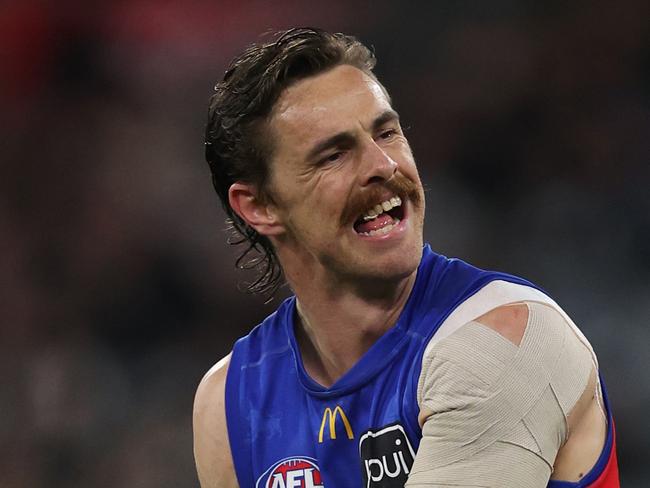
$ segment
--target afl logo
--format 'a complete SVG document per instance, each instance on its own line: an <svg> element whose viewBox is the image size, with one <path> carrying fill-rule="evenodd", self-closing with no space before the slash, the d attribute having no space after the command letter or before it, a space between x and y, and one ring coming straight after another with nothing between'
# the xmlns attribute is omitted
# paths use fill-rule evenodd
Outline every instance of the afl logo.
<svg viewBox="0 0 650 488"><path fill-rule="evenodd" d="M258 480L256 484L256 488L323 488L323 485L320 471L314 459L306 457L292 457L281 460L266 471Z"/></svg>

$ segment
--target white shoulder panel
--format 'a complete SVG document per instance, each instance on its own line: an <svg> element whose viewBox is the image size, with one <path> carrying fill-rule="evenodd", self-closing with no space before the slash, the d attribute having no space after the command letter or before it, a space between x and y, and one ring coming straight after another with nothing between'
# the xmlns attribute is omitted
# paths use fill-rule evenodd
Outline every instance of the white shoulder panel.
<svg viewBox="0 0 650 488"><path fill-rule="evenodd" d="M465 324L500 306L520 302L536 302L548 305L558 311L571 327L574 332L590 351L594 361L597 367L596 356L590 344L584 335L570 318L555 301L541 291L531 287L502 280L495 280L485 286L458 306L443 323L428 343L424 356L427 357L434 345L452 334Z"/></svg>

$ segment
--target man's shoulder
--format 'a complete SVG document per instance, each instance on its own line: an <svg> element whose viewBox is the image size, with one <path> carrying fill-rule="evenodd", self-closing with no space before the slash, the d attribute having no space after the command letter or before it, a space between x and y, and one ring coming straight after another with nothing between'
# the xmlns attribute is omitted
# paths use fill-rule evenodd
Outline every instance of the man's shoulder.
<svg viewBox="0 0 650 488"><path fill-rule="evenodd" d="M239 338L235 344L233 351L236 361L239 354L246 350L246 354L250 354L254 356L257 353L261 353L269 348L274 348L287 344L287 333L292 323L295 304L295 297L292 296L286 299L272 312L254 327L245 335Z"/></svg>
<svg viewBox="0 0 650 488"><path fill-rule="evenodd" d="M193 415L194 445L194 454L198 474L202 487L233 487L237 486L228 438L225 409L225 386L231 354L229 354L214 365L203 377L199 384L195 397Z"/></svg>
<svg viewBox="0 0 650 488"><path fill-rule="evenodd" d="M513 287L521 287L541 290L538 286L526 279L509 273L482 268L456 257L449 257L432 251L429 245L425 245L422 260L418 273L418 279L413 293L424 308L431 307L438 310L448 310L464 302L489 285L489 289L499 288L495 296L491 297L497 307L500 301L502 293L500 283L505 283Z"/></svg>
<svg viewBox="0 0 650 488"><path fill-rule="evenodd" d="M225 382L232 353L230 353L216 363L205 373L198 386L196 395L197 399L202 401L212 397L212 396L225 388Z"/></svg>
<svg viewBox="0 0 650 488"><path fill-rule="evenodd" d="M207 432L209 435L220 427L221 420L225 420L225 389L228 367L230 362L231 354L228 354L209 369L200 381L195 395L193 412L194 422L195 438L200 437Z"/></svg>
<svg viewBox="0 0 650 488"><path fill-rule="evenodd" d="M529 307L523 303L513 303L499 306L487 312L476 319L477 322L489 328L516 345L520 344L527 326L529 317Z"/></svg>

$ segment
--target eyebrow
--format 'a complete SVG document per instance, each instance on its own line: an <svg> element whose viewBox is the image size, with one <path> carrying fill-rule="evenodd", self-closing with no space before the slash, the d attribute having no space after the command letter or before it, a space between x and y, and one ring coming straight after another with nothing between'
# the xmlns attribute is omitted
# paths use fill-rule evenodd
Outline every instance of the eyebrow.
<svg viewBox="0 0 650 488"><path fill-rule="evenodd" d="M372 128L373 132L377 130L382 126L388 122L395 121L399 121L399 114L395 110L389 109L381 113L372 123Z"/></svg>
<svg viewBox="0 0 650 488"><path fill-rule="evenodd" d="M316 156L330 148L346 145L352 145L355 139L354 135L348 131L341 132L316 143L308 153L307 159L310 160L315 158ZM399 121L399 114L395 111L391 109L388 109L375 118L371 125L372 131L375 132L382 126L388 122L395 121Z"/></svg>

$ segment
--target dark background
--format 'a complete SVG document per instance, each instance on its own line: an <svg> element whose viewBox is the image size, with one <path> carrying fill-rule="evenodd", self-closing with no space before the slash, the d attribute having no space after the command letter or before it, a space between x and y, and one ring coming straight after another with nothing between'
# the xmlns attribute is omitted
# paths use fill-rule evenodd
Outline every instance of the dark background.
<svg viewBox="0 0 650 488"><path fill-rule="evenodd" d="M379 75L392 94L407 130L428 192L427 238L435 250L486 267L523 275L544 287L575 319L597 350L617 421L623 486L649 487L650 314L650 3L641 0L572 2L522 0L407 2L187 1L43 2L27 0L0 3L0 279L0 487L196 487L191 444L192 397L202 374L231 348L233 342L277 306L238 291L236 283L246 278L233 268L234 251L226 246L224 216L211 189L202 140L208 97L230 58L265 32L297 25L313 25L353 34L376 49Z"/></svg>

